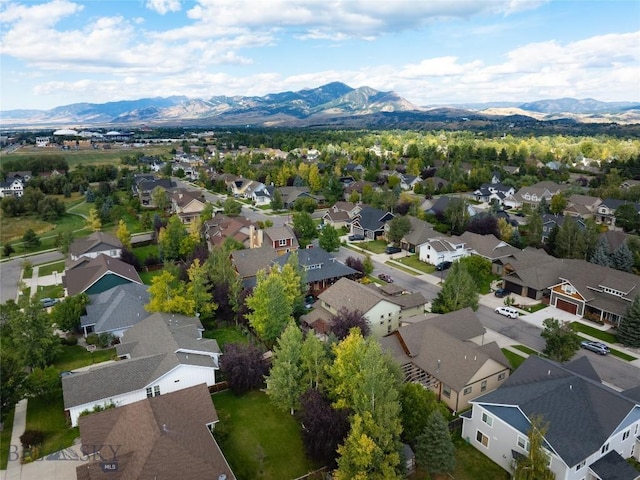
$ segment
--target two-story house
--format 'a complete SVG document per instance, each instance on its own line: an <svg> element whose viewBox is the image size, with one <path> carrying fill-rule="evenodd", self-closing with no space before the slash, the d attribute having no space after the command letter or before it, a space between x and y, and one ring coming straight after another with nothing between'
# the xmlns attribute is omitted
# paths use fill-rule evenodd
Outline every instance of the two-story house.
<svg viewBox="0 0 640 480"><path fill-rule="evenodd" d="M437 265L443 262L453 262L471 254L462 238L455 236L448 237L438 236L430 239L418 247L419 255L419 259L424 262L433 265Z"/></svg>
<svg viewBox="0 0 640 480"><path fill-rule="evenodd" d="M17 178L9 179L5 181L0 182L0 198L9 197L22 197L24 191L25 185L21 179Z"/></svg>
<svg viewBox="0 0 640 480"><path fill-rule="evenodd" d="M172 208L172 212L179 217L183 224L190 224L200 216L206 205L206 202L199 191L190 191L183 189L176 189L170 196Z"/></svg>
<svg viewBox="0 0 640 480"><path fill-rule="evenodd" d="M584 220L595 217L598 207L602 202L601 198L586 195L572 194L567 200L567 205L562 214L566 216L578 217Z"/></svg>
<svg viewBox="0 0 640 480"><path fill-rule="evenodd" d="M546 243L554 228L559 228L563 225L565 221L571 221L575 222L580 230L584 232L586 229L586 224L581 218L577 217L570 217L562 215L546 214L542 214L542 221L543 225L542 230L541 239L543 243Z"/></svg>
<svg viewBox="0 0 640 480"><path fill-rule="evenodd" d="M607 198L598 205L596 214L595 215L595 219L596 223L605 225L614 228L616 220L615 215L616 211L620 206L632 202L611 198ZM640 204L634 204L636 212L640 212Z"/></svg>
<svg viewBox="0 0 640 480"><path fill-rule="evenodd" d="M113 258L120 258L123 246L120 240L114 236L104 232L99 231L93 233L86 237L75 239L69 247L69 253L71 261L77 261L80 257L95 258L99 255L103 254Z"/></svg>
<svg viewBox="0 0 640 480"><path fill-rule="evenodd" d="M543 198L547 204L550 204L552 197L557 194L567 189L569 185L562 185L549 181L543 181L530 186L521 187L518 191L513 194L506 197L503 202L504 205L515 208L520 208L526 205L532 208L537 208Z"/></svg>
<svg viewBox="0 0 640 480"><path fill-rule="evenodd" d="M350 225L351 229L350 231L351 235L361 235L370 240L375 240L384 235L385 223L391 220L395 217L391 212L388 212L368 206L362 206L359 212L353 217Z"/></svg>
<svg viewBox="0 0 640 480"><path fill-rule="evenodd" d="M342 278L319 295L312 311L300 319L319 336L324 336L330 329L330 325L334 316L342 309L362 312L370 327L370 335L379 338L397 329L403 318L413 316L424 312L427 301L420 293L385 294L383 290L375 285L365 285L346 278Z"/></svg>
<svg viewBox="0 0 640 480"><path fill-rule="evenodd" d="M280 256L292 251L298 250L299 244L296 236L292 228L286 224L282 226L277 226L269 227L263 230L263 242L273 248Z"/></svg>
<svg viewBox="0 0 640 480"><path fill-rule="evenodd" d="M471 400L500 386L510 374L510 365L496 342L484 342L485 329L474 312L469 308L429 318L422 316L414 317L418 320L406 319L407 324L399 327L396 331L379 340L382 346L400 366L406 381L417 383L432 391L455 413L467 409Z"/></svg>
<svg viewBox="0 0 640 480"><path fill-rule="evenodd" d="M203 326L198 318L166 313L154 313L127 330L116 348L119 361L96 366L89 370L66 376L62 378L64 405L73 426L77 426L78 418L82 412L111 405L118 407L151 397L155 397L203 383L209 386L215 385L221 352L216 341L202 338Z"/></svg>
<svg viewBox="0 0 640 480"><path fill-rule="evenodd" d="M539 416L547 428L541 447L549 459L549 467L557 480L638 480L640 474L626 462L626 458L640 459L640 400L637 389L621 393L603 384L586 356L561 365L538 356L529 356L523 364L497 389L471 401L472 410L463 414L462 438L510 473L515 458L528 455L530 446L528 437L532 418Z"/></svg>
<svg viewBox="0 0 640 480"><path fill-rule="evenodd" d="M482 202L502 204L505 198L512 196L515 192L514 187L504 185L500 183L486 183L481 185L478 189L473 192L473 198L477 201Z"/></svg>

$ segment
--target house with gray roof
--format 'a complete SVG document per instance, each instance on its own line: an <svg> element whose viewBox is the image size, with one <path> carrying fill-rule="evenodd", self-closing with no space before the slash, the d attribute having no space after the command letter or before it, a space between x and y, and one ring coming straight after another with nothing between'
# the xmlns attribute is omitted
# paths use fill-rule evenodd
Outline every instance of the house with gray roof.
<svg viewBox="0 0 640 480"><path fill-rule="evenodd" d="M427 300L419 293L400 292L402 294L388 294L378 287L365 285L346 278L342 278L319 295L312 311L300 319L321 338L330 330L332 319L343 308L352 311L358 310L363 313L370 327L370 335L379 338L397 329L403 317L408 317L423 313L426 308Z"/></svg>
<svg viewBox="0 0 640 480"><path fill-rule="evenodd" d="M494 273L501 274L501 266L495 262L496 260L513 256L520 250L501 240L492 234L486 235L482 235L467 231L458 237L465 243L466 247L472 255L478 255L492 262L492 268Z"/></svg>
<svg viewBox="0 0 640 480"><path fill-rule="evenodd" d="M594 217L598 207L602 201L600 198L586 195L574 194L567 199L567 205L562 214L566 216L578 217L584 220Z"/></svg>
<svg viewBox="0 0 640 480"><path fill-rule="evenodd" d="M231 260L234 268L239 276L244 288L253 288L256 283L256 276L258 271L263 270L268 270L272 261L278 257L278 253L274 248L267 244L263 244L260 248L236 250L231 252Z"/></svg>
<svg viewBox="0 0 640 480"><path fill-rule="evenodd" d="M125 331L152 314L144 308L149 302L148 286L135 283L119 285L100 293L89 296L89 303L85 306L86 314L81 317L81 327L85 337L90 333L108 333L121 338Z"/></svg>
<svg viewBox="0 0 640 480"><path fill-rule="evenodd" d="M220 349L216 341L202 338L203 326L198 318L168 313L154 313L126 331L116 349L119 360L96 366L87 371L74 373L62 378L64 408L68 413L72 426L76 426L80 415L84 411L92 411L96 406L101 407L112 405L117 407L204 383L208 386L216 385L216 372L219 368Z"/></svg>
<svg viewBox="0 0 640 480"><path fill-rule="evenodd" d="M295 253L297 257L299 266L304 270L305 280L308 286L308 293L312 294L316 296L338 281L341 278L347 277L353 279L359 276L359 272L339 261L334 255L319 247L299 250ZM293 252L291 252L273 259L272 265L282 267L287 263Z"/></svg>
<svg viewBox="0 0 640 480"><path fill-rule="evenodd" d="M195 190L191 191L184 189L175 189L170 195L172 213L177 214L183 224L189 224L200 216L207 203L201 192Z"/></svg>
<svg viewBox="0 0 640 480"><path fill-rule="evenodd" d="M236 478L212 434L219 419L206 384L191 387L156 397L152 397L117 408L81 417L79 423L82 446L81 451L85 453L91 452L89 462L76 467L76 480L141 479L154 479L165 478L187 480L200 480L204 478L232 480ZM117 471L105 468L105 464L117 467Z"/></svg>
<svg viewBox="0 0 640 480"><path fill-rule="evenodd" d="M430 223L410 215L405 216L409 220L410 226L410 231L403 236L399 242L400 248L408 251L411 253L417 253L419 245L420 245L426 242L431 238L442 235L435 231ZM385 226L385 233L390 227L389 222Z"/></svg>
<svg viewBox="0 0 640 480"><path fill-rule="evenodd" d="M350 235L361 235L370 240L375 240L384 235L385 224L394 218L394 215L390 212L388 212L368 206L362 206L359 212L356 213L351 222L350 227Z"/></svg>
<svg viewBox="0 0 640 480"><path fill-rule="evenodd" d="M550 459L549 467L557 480L638 480L640 473L625 461L629 457L640 459L640 401L625 392L618 392L602 383L586 356L562 365L538 356L530 356L498 389L471 401L472 410L462 415L463 421L462 438L510 473L513 460L521 455L528 455L529 447L528 435L533 417L540 417L547 426L542 449Z"/></svg>
<svg viewBox="0 0 640 480"><path fill-rule="evenodd" d="M542 242L545 243L548 241L550 235L554 228L561 228L565 221L571 221L575 222L577 226L583 233L586 229L586 225L584 221L579 217L573 217L561 215L547 214L542 214L542 220L543 224L541 238Z"/></svg>
<svg viewBox="0 0 640 480"><path fill-rule="evenodd" d="M81 257L76 261L68 264L63 276L62 280L68 296L75 295L81 293L87 293L88 295L100 293L121 284L134 283L142 285L142 281L138 273L133 266L124 262L118 258L112 258L102 253L94 258Z"/></svg>
<svg viewBox="0 0 640 480"><path fill-rule="evenodd" d="M454 413L468 408L471 400L500 386L510 374L510 364L500 349L496 342L484 342L485 330L475 313L468 307L462 310L429 318L419 315L419 321L409 321L392 333L380 339L381 345L399 365L407 382L417 383L434 392Z"/></svg>
<svg viewBox="0 0 640 480"><path fill-rule="evenodd" d="M624 200L615 199L611 198L607 198L598 205L595 217L596 223L606 225L614 229L616 220L615 215L616 212L619 207L626 204L630 204L634 206L636 212L640 213L640 203L635 203Z"/></svg>
<svg viewBox="0 0 640 480"><path fill-rule="evenodd" d="M276 251L280 256L292 251L298 250L299 246L298 240L292 228L286 224L282 226L273 226L259 231L259 234L263 234L263 240L259 243L267 245L276 250Z"/></svg>
<svg viewBox="0 0 640 480"><path fill-rule="evenodd" d="M551 266L556 263L558 259L548 254L544 250L528 247L519 251L508 257L495 260L502 272L503 288L508 292L538 300L549 296L549 286L557 281L556 269Z"/></svg>
<svg viewBox="0 0 640 480"><path fill-rule="evenodd" d="M523 186L515 193L506 197L503 202L504 205L515 208L520 208L526 205L536 209L543 199L549 204L553 196L569 188L569 185L563 185L548 181L542 181L530 186Z"/></svg>
<svg viewBox="0 0 640 480"><path fill-rule="evenodd" d="M433 265L437 265L443 262L453 262L470 255L470 252L462 238L457 236L444 237L443 235L437 237L433 237L424 243L418 246L419 259L424 262Z"/></svg>
<svg viewBox="0 0 640 480"><path fill-rule="evenodd" d="M86 237L75 239L69 247L69 253L71 261L77 261L80 257L95 258L101 254L114 258L120 258L123 246L120 240L116 237L105 232L97 231Z"/></svg>

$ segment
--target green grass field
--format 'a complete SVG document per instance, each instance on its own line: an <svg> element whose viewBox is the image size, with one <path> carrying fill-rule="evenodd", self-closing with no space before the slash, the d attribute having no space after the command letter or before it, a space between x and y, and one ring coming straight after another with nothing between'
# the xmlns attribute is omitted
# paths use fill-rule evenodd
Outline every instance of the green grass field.
<svg viewBox="0 0 640 480"><path fill-rule="evenodd" d="M61 262L50 263L39 267L38 271L38 275L41 276L51 275L54 271L60 273L65 270L65 261L59 261Z"/></svg>
<svg viewBox="0 0 640 480"><path fill-rule="evenodd" d="M507 358L511 365L512 369L517 369L526 359L526 358L504 348L502 349L501 349L505 356Z"/></svg>
<svg viewBox="0 0 640 480"><path fill-rule="evenodd" d="M139 272L139 275L141 279L145 285L151 285L152 279L156 276L162 273L162 269L152 271L144 272Z"/></svg>
<svg viewBox="0 0 640 480"><path fill-rule="evenodd" d="M222 422L228 422L229 437L220 445L238 480L252 480L258 478L266 480L293 479L319 468L319 466L306 459L300 435L300 424L289 414L276 409L269 401L267 395L256 390L238 398L229 391L212 395L213 400Z"/></svg>
<svg viewBox="0 0 640 480"><path fill-rule="evenodd" d="M54 452L68 447L72 445L75 438L79 437L79 428L69 428L64 412L64 406L62 394L62 388L57 394L49 396L30 398L27 405L26 430L39 430L43 432L45 436L43 444L34 455L35 459Z"/></svg>
<svg viewBox="0 0 640 480"><path fill-rule="evenodd" d="M13 425L14 413L14 409L12 408L7 415L4 423L2 432L0 432L0 470L6 470L7 466L9 453L10 449L12 431Z"/></svg>
<svg viewBox="0 0 640 480"><path fill-rule="evenodd" d="M224 346L229 343L248 343L247 337L241 332L240 328L233 326L225 327L205 331L203 335L205 338L214 339L216 340L222 351L224 351Z"/></svg>
<svg viewBox="0 0 640 480"><path fill-rule="evenodd" d="M85 222L83 218L77 215L66 213L56 223L46 222L38 219L34 216L10 217L0 216L0 242L3 244L10 241L17 253L23 253L24 249L21 243L22 237L29 228L33 229L41 238L41 246L36 249L41 250L54 247L56 234L70 231L74 232L74 237L76 238L88 235L91 232L85 228Z"/></svg>
<svg viewBox="0 0 640 480"><path fill-rule="evenodd" d="M618 343L616 335L585 324L580 322L572 322L571 327L574 331L579 333L583 333L592 337L598 338L604 342L612 344Z"/></svg>
<svg viewBox="0 0 640 480"><path fill-rule="evenodd" d="M513 349L514 348L528 354L529 355L538 355L541 353L527 346L523 345L513 345Z"/></svg>
<svg viewBox="0 0 640 480"><path fill-rule="evenodd" d="M402 271L408 274L416 276L421 274L417 272L402 265L395 261L391 260L385 262L385 264Z"/></svg>
<svg viewBox="0 0 640 480"><path fill-rule="evenodd" d="M409 255L411 256L402 257L394 260L394 261L423 272L424 273L432 273L436 270L434 266L421 261L419 259L417 255Z"/></svg>
<svg viewBox="0 0 640 480"><path fill-rule="evenodd" d="M103 350L97 350L93 353L88 352L83 346L77 345L71 346L64 346L61 353L57 357L53 365L60 371L69 371L86 366L103 362L108 360L112 360L115 356L115 348L111 348Z"/></svg>

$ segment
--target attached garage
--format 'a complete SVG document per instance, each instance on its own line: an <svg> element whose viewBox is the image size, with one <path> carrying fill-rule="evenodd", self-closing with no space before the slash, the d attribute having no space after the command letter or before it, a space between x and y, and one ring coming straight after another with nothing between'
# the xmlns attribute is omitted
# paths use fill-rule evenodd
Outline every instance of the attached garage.
<svg viewBox="0 0 640 480"><path fill-rule="evenodd" d="M568 312L572 314L577 314L578 305L562 299L557 298L556 301L556 308Z"/></svg>
<svg viewBox="0 0 640 480"><path fill-rule="evenodd" d="M505 281L504 287L508 292L513 293L521 296L523 287L520 285L507 281Z"/></svg>

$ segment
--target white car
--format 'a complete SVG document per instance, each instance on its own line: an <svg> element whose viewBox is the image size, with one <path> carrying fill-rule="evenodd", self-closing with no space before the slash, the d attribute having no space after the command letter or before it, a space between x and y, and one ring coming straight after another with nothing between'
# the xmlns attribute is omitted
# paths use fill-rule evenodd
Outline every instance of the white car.
<svg viewBox="0 0 640 480"><path fill-rule="evenodd" d="M495 309L495 312L500 314L514 319L518 317L518 312L515 308L504 306L500 306Z"/></svg>

